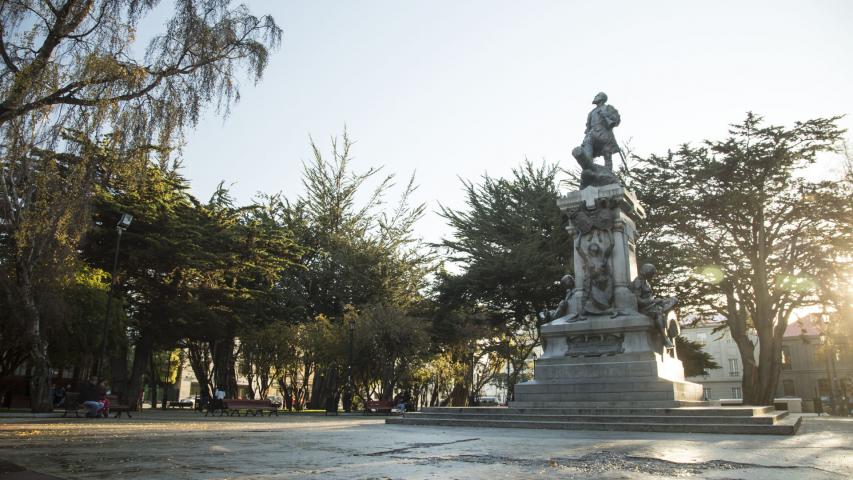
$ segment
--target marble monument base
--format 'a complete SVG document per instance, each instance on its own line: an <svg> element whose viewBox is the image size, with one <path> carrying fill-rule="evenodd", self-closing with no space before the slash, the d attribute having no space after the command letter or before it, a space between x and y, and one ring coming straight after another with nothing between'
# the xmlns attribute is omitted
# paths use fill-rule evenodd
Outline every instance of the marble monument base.
<svg viewBox="0 0 853 480"><path fill-rule="evenodd" d="M676 358L674 350L666 350L654 329L653 320L644 315L635 314L612 317L608 315L588 317L579 321L570 321L565 318L558 319L543 326L544 353L535 363L534 380L516 385L514 406L535 406L556 404L635 405L649 407L672 407L702 404L703 390L701 385L685 381L681 361Z"/></svg>

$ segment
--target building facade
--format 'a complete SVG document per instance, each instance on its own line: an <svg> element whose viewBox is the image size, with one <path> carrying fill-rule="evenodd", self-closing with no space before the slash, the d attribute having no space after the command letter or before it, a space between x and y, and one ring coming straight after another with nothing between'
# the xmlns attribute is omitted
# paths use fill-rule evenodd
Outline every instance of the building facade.
<svg viewBox="0 0 853 480"><path fill-rule="evenodd" d="M690 327L685 327L682 331L682 336L701 345L704 350L709 353L721 368L707 371L707 374L702 376L688 377L689 381L701 384L704 390L704 400L742 399L742 382L743 374L741 357L738 349L727 329L723 329L716 332L713 331L719 327L720 323L708 323ZM750 337L757 344L757 338L751 335ZM756 348L756 358L758 353Z"/></svg>
<svg viewBox="0 0 853 480"><path fill-rule="evenodd" d="M822 335L818 315L809 315L790 323L783 337L782 356L782 369L777 387L776 397L800 397L806 411L812 411L814 398L820 396L825 405L831 402L841 404L853 394L853 346L849 337L837 335L833 336ZM706 400L718 400L741 399L743 370L739 352L727 329L715 330L721 324L713 322L684 328L681 335L700 344L722 368L708 371L704 376L689 377L689 381L703 385ZM750 338L757 346L758 337L751 333ZM757 347L755 353L757 359L759 352Z"/></svg>

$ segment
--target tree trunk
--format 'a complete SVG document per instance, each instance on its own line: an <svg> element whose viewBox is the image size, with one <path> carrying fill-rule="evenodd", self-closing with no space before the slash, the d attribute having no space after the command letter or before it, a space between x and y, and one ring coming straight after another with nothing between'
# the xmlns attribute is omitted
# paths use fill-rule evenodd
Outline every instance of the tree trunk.
<svg viewBox="0 0 853 480"><path fill-rule="evenodd" d="M267 398L271 384L270 376L267 372L263 371L259 374L259 388L258 392L261 398Z"/></svg>
<svg viewBox="0 0 853 480"><path fill-rule="evenodd" d="M236 398L238 392L235 368L236 357L234 349L235 341L234 335L216 342L215 341L212 347L214 386L223 389L227 398Z"/></svg>
<svg viewBox="0 0 853 480"><path fill-rule="evenodd" d="M128 401L130 396L128 364L127 360L128 352L127 344L123 343L112 351L109 358L110 366L111 389L113 394L118 395L123 401Z"/></svg>
<svg viewBox="0 0 853 480"><path fill-rule="evenodd" d="M199 384L199 395L205 404L211 397L213 385L210 384L210 370L211 358L209 346L206 342L187 341L187 345L188 357L190 365Z"/></svg>
<svg viewBox="0 0 853 480"><path fill-rule="evenodd" d="M150 404L152 409L155 409L156 407L157 402L158 398L157 385L156 380L152 379L149 386L150 388L151 396L151 400Z"/></svg>
<svg viewBox="0 0 853 480"><path fill-rule="evenodd" d="M53 409L52 400L50 397L50 370L46 342L38 341L34 343L31 349L30 361L32 365L32 372L29 384L30 391L31 411L35 413L40 412L51 412Z"/></svg>
<svg viewBox="0 0 853 480"><path fill-rule="evenodd" d="M16 269L16 276L18 291L23 307L26 325L25 329L27 341L29 346L29 359L32 369L29 384L29 392L32 413L50 412L54 409L50 395L50 370L47 341L43 338L44 334L41 323L41 317L36 303L33 289L30 281L29 272L24 266L19 264Z"/></svg>
<svg viewBox="0 0 853 480"><path fill-rule="evenodd" d="M148 333L143 331L141 336L134 349L134 357L130 375L128 380L127 397L128 404L130 408L137 411L141 410L141 400L143 388L142 380L144 371L148 366L153 348L153 337Z"/></svg>
<svg viewBox="0 0 853 480"><path fill-rule="evenodd" d="M326 367L322 374L319 373L320 369L316 369L316 372L311 390L311 397L306 408L313 409L324 409L326 405L325 404L330 394L332 394L329 383L332 376L333 367Z"/></svg>

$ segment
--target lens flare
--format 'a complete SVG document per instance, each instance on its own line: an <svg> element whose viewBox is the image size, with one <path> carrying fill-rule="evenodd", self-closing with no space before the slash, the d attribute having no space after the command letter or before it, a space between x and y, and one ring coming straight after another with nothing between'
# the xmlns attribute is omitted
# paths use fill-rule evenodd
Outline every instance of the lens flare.
<svg viewBox="0 0 853 480"><path fill-rule="evenodd" d="M697 269L696 274L704 281L711 284L719 284L724 278L724 274L722 270L718 267L714 265L708 265Z"/></svg>

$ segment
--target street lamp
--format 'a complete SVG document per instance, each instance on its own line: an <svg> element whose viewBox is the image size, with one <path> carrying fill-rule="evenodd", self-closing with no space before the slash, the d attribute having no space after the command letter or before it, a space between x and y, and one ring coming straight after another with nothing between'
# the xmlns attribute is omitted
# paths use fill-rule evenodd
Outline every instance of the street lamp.
<svg viewBox="0 0 853 480"><path fill-rule="evenodd" d="M128 228L132 221L133 215L126 213L122 213L120 219L116 225L117 239L112 272L111 282L103 325L102 335L99 355L96 359L93 375L100 375L101 363L106 352L106 345L109 322L113 297L117 281L117 271L121 238L123 232Z"/></svg>
<svg viewBox="0 0 853 480"><path fill-rule="evenodd" d="M353 354L353 337L355 326L355 318L350 318L348 322L349 338L349 357L347 373L347 383L345 397L344 408L345 412L350 413L352 409L352 401L353 393L352 376Z"/></svg>
<svg viewBox="0 0 853 480"><path fill-rule="evenodd" d="M507 332L506 341L506 355L507 359L506 372L506 397L505 402L507 406L509 406L511 389L510 388L510 375L511 361L510 338Z"/></svg>

